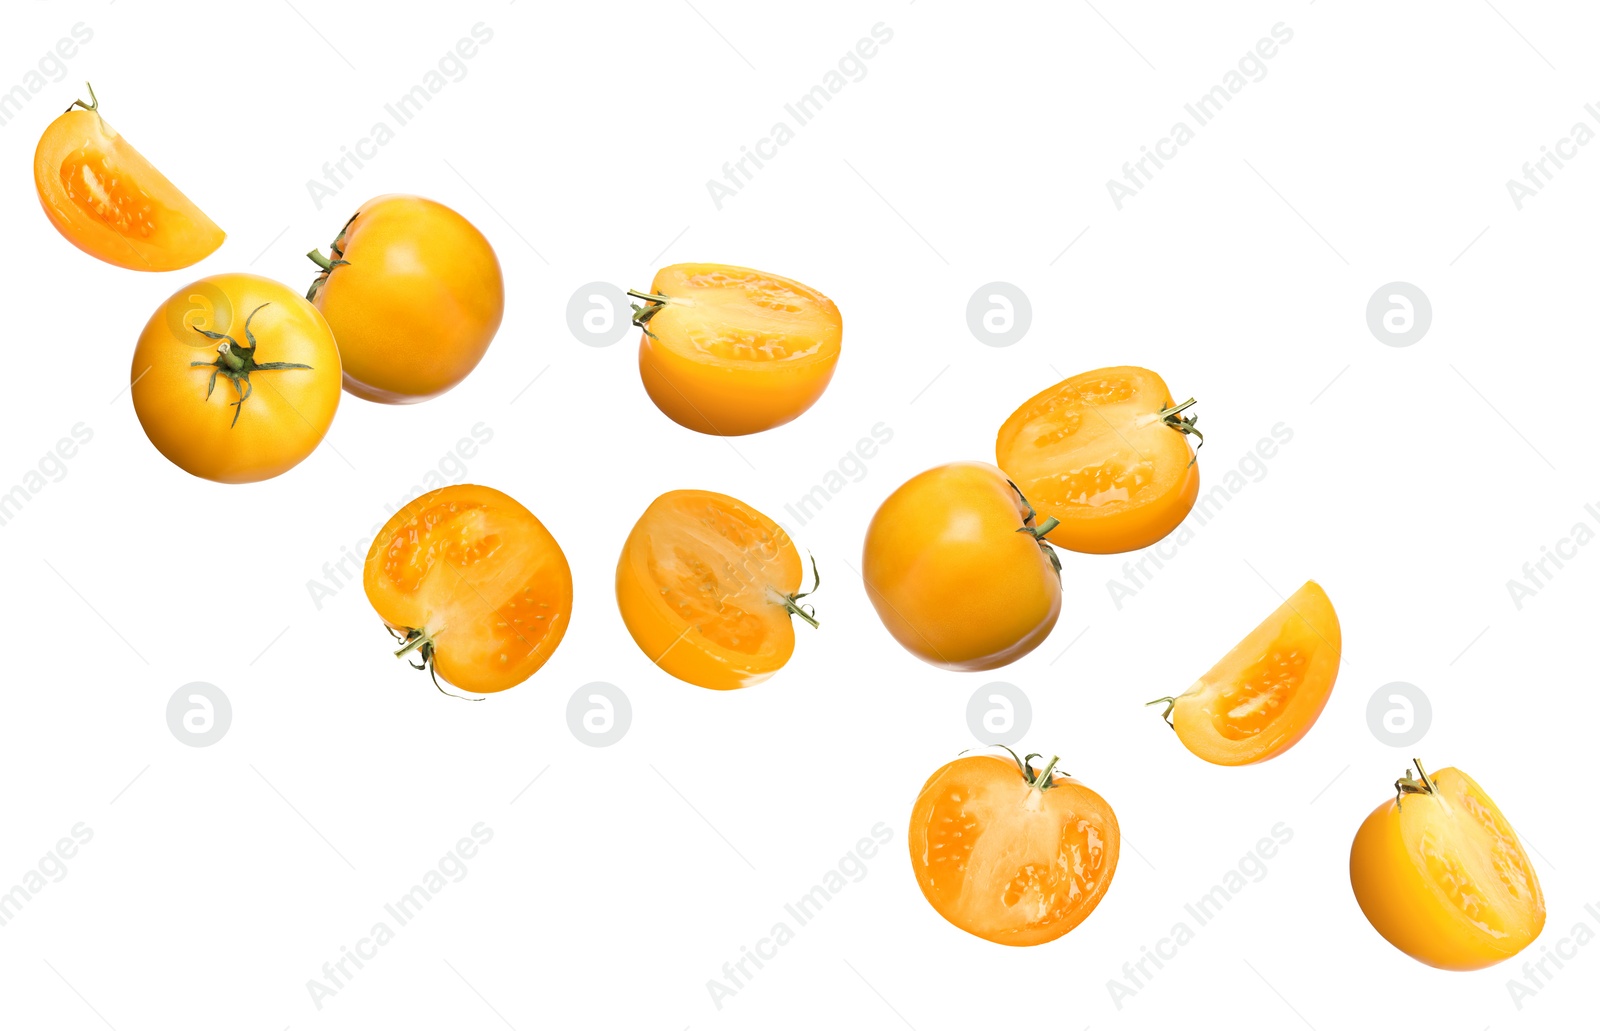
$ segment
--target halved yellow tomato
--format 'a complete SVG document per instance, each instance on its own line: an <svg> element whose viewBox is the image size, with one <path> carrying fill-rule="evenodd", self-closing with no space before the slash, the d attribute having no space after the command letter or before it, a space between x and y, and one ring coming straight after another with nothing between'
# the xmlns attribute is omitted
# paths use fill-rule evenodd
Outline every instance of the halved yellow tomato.
<svg viewBox="0 0 1600 1031"><path fill-rule="evenodd" d="M928 779L917 799L909 823L909 846L913 868L924 897L945 920L976 936L1004 945L1031 946L1055 940L1076 927L1097 907L1112 882L1120 851L1120 830L1113 810L1101 796L1065 773L1055 772L1055 758L1040 770L1031 765L1037 754L1018 759L1013 752L1010 759L992 755L968 755L944 765Z"/></svg>
<svg viewBox="0 0 1600 1031"><path fill-rule="evenodd" d="M1337 677L1341 655L1341 631L1336 612L1321 585L1309 580L1241 641L1186 692L1149 703L1167 705L1164 714L1190 752L1219 765L1244 765L1271 759L1289 749L1306 734L1324 709Z"/></svg>
<svg viewBox="0 0 1600 1031"><path fill-rule="evenodd" d="M167 271L189 267L214 252L226 237L221 229L101 118L92 88L90 104L79 101L54 120L41 137L35 153L34 171L37 194L48 218L65 239L88 254L119 267L141 271Z"/></svg>
<svg viewBox="0 0 1600 1031"><path fill-rule="evenodd" d="M1394 946L1424 964L1450 970L1478 970L1512 957L1538 938L1546 919L1544 897L1534 868L1509 822L1479 785L1464 772L1449 767L1430 774L1414 759L1415 777L1408 771L1395 784L1396 794L1372 812L1358 830L1350 853L1350 879L1359 907L1375 929Z"/></svg>
<svg viewBox="0 0 1600 1031"><path fill-rule="evenodd" d="M573 596L571 571L559 544L537 517L509 495L488 487L459 483L424 494L395 513L372 542L364 566L364 587L370 603L403 646L395 654L420 660L417 665L458 688L475 693L497 692L518 685L533 675L555 652L571 619Z"/></svg>
<svg viewBox="0 0 1600 1031"><path fill-rule="evenodd" d="M643 329L639 359L643 386L661 411L679 424L702 433L730 436L759 432L792 421L815 403L830 382L841 350L842 321L836 305L820 292L788 278L732 265L678 264L659 270L649 293L629 292L647 303L634 306L634 324Z"/></svg>
<svg viewBox="0 0 1600 1031"><path fill-rule="evenodd" d="M1194 399L1177 406L1160 375L1137 366L1099 369L1071 377L1034 396L1008 418L999 431L996 444L997 463L1043 515L1060 521L1046 539L1073 551L1100 554L1137 550L1158 542L1182 522L1198 497L1199 471L1185 435L1200 436L1195 417L1182 415Z"/></svg>
<svg viewBox="0 0 1600 1031"><path fill-rule="evenodd" d="M788 534L767 516L736 499L711 491L677 490L658 497L639 519L625 542L616 572L616 591L623 622L643 653L665 672L686 682L713 690L749 687L769 678L788 661L794 649L793 615L817 626L811 607L800 603L804 566Z"/></svg>

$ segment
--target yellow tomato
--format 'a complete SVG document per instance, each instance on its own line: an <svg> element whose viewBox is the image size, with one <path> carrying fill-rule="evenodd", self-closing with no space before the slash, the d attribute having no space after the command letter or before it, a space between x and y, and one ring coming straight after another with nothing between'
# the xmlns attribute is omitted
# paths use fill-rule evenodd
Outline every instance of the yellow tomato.
<svg viewBox="0 0 1600 1031"><path fill-rule="evenodd" d="M1243 765L1264 761L1286 752L1306 734L1325 708L1338 674L1342 643L1340 623L1331 602L1319 584L1309 580L1221 659L1184 694L1149 703L1167 705L1165 714L1184 745L1203 760L1222 765Z"/></svg>
<svg viewBox="0 0 1600 1031"><path fill-rule="evenodd" d="M326 322L313 306L284 285L250 274L225 274L202 279L176 292L151 316L138 341L130 372L132 403L150 442L169 460L196 476L227 483L253 482L277 476L304 460L324 438L340 401L340 356Z"/></svg>
<svg viewBox="0 0 1600 1031"><path fill-rule="evenodd" d="M480 362L502 322L505 290L500 265L488 240L465 218L442 204L416 196L386 195L368 202L351 218L333 244L331 260L314 251L310 255L324 270L307 293L331 325L344 362L345 388L360 398L387 403L412 403L435 397L461 382Z"/></svg>
<svg viewBox="0 0 1600 1031"><path fill-rule="evenodd" d="M52 122L39 140L34 159L35 188L46 215L63 237L83 251L113 265L140 271L169 271L190 266L214 252L224 240L225 233L102 118L91 87L91 104L78 101Z"/></svg>
<svg viewBox="0 0 1600 1031"><path fill-rule="evenodd" d="M903 484L881 505L868 527L863 554L863 573L868 595L885 626L900 644L922 660L952 670L986 670L1003 666L1027 654L1047 637L1061 611L1060 563L1044 538L1054 521L1035 526L1033 509L999 469L983 463L957 462L927 470Z"/></svg>
<svg viewBox="0 0 1600 1031"><path fill-rule="evenodd" d="M1079 374L1045 390L1022 405L1001 427L996 442L997 463L1044 516L1060 520L1047 539L1074 551L1101 554L1135 550L1159 542L1187 516L1198 496L1199 472L1185 435L1199 436L1195 417L1181 415L1194 401L1175 406L1165 382L1153 371L1135 367L1115 367Z"/></svg>
<svg viewBox="0 0 1600 1031"><path fill-rule="evenodd" d="M1429 775L1415 759L1415 776L1405 775L1396 783L1396 797L1385 801L1367 817L1356 834L1350 854L1350 879L1359 906L1373 927L1394 946L1424 964L1451 970L1476 970L1509 959L1533 942L1542 930L1546 916L1544 898L1534 868L1508 821L1478 784L1461 771L1448 767Z"/></svg>
<svg viewBox="0 0 1600 1031"><path fill-rule="evenodd" d="M747 435L792 421L815 403L831 380L840 352L842 321L836 305L820 292L787 278L736 266L708 264L679 264L660 269L648 294L629 291L648 303L635 306L634 322L644 330L639 357L641 376L648 394L664 414L686 428L713 435Z"/></svg>
<svg viewBox="0 0 1600 1031"><path fill-rule="evenodd" d="M766 680L789 660L794 648L793 614L816 626L810 607L800 605L803 564L789 536L768 517L732 497L708 491L678 490L662 495L651 504L627 537L616 571L616 591L623 622L642 651L662 670L683 681L708 689L745 688Z"/></svg>

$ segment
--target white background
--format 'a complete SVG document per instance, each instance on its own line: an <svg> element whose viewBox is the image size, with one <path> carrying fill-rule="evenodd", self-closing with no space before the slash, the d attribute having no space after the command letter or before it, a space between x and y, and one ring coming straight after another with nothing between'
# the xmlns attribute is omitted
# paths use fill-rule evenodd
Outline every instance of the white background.
<svg viewBox="0 0 1600 1031"><path fill-rule="evenodd" d="M1519 211L1504 186L1600 100L1590 47L1600 18L1572 3L1160 4L739 3L157 4L14 3L0 39L0 89L16 84L79 21L95 36L0 135L6 390L0 413L0 489L10 489L79 421L94 438L1 532L8 673L0 741L0 885L10 886L80 820L95 837L0 933L0 1023L16 1028L728 1027L1229 1027L1569 1027L1593 1021L1600 947L1585 947L1518 1011L1506 986L1519 962L1468 975L1421 967L1377 937L1353 903L1346 870L1349 840L1415 751L1429 766L1459 765L1484 784L1530 846L1547 897L1551 948L1600 900L1586 756L1600 708L1582 642L1592 639L1600 548L1585 549L1518 611L1505 584L1600 502L1593 464L1594 232L1600 147L1589 146ZM856 575L864 526L881 498L916 471L953 459L991 460L994 431L1016 405L1063 375L1123 362L1159 369L1178 397L1198 396L1208 489L1280 421L1294 439L1120 611L1106 589L1124 559L1066 555L1064 615L1036 653L996 674L943 673L901 652L877 621ZM397 190L452 204L490 236L507 273L507 320L478 372L446 397L408 408L344 399L325 447L281 479L231 488L189 478L148 445L124 389L138 329L164 297L201 274L248 270L296 285L360 201ZM518 496L558 535L576 576L575 620L557 654L529 683L477 706L445 699L405 667L356 586L314 607L306 584L361 539L480 421L494 432L464 476ZM1113 803L1126 837L1114 886L1086 924L1049 946L1007 950L952 929L919 896L902 843L911 802L928 774L969 746L967 699L993 679L1018 684L1034 707L1026 747L1051 754ZM568 297L591 280L646 287L656 266L687 260L739 263L793 276L833 296L846 318L843 358L830 391L797 423L729 443L670 424L640 389L633 342L586 347L566 327ZM821 627L767 685L722 695L666 678L630 643L610 583L625 531L659 492L689 486L729 492L784 520L822 565ZM1142 701L1182 689L1308 576L1322 581L1341 613L1347 659L1327 712L1293 752L1256 769L1212 768L1185 751ZM196 269L151 276L100 265L59 239L38 208L28 170L38 135L90 79L109 121L229 232L228 243ZM468 870L318 1011L305 987L480 820L495 832ZM1104 186L1281 21L1295 35L1211 125L1119 212ZM1252 884L1119 1011L1106 988L1280 820L1295 836ZM881 820L894 842L719 1011L706 987ZM321 211L305 188L480 21L494 40ZM881 21L894 39L721 211L705 187ZM1416 683L1433 701L1434 725L1413 751L1382 745L1367 727L1367 700L1389 681ZM1395 279L1419 285L1434 305L1433 327L1414 347L1385 347L1365 324L1367 298ZM232 699L232 730L207 749L176 741L163 715L172 692L192 680L217 684ZM632 699L633 728L610 749L578 742L564 717L569 696L591 680L615 683ZM981 346L963 314L976 287L999 279L1027 291L1035 321L1015 347ZM880 421L894 440L806 526L783 514Z"/></svg>

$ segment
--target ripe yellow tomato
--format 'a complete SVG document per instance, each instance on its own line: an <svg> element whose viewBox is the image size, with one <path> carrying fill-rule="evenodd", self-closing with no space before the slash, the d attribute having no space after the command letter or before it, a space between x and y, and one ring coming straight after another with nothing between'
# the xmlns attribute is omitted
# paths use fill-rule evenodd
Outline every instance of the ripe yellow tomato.
<svg viewBox="0 0 1600 1031"><path fill-rule="evenodd" d="M203 278L178 291L151 316L138 341L130 372L132 402L150 442L168 459L192 475L227 483L253 482L277 476L304 460L326 436L340 398L340 357L327 324L313 306L283 284L250 274L227 274Z"/></svg>
<svg viewBox="0 0 1600 1031"><path fill-rule="evenodd" d="M510 496L488 487L460 483L427 493L407 504L389 520L371 544L364 566L364 586L369 601L402 646L396 653L461 690L481 694L501 691L518 685L534 674L555 652L571 619L573 596L571 570L557 541L533 514Z"/></svg>
<svg viewBox="0 0 1600 1031"><path fill-rule="evenodd" d="M863 554L863 573L868 595L885 626L901 645L922 660L948 669L968 671L998 668L1026 655L1047 637L1061 612L1060 562L1043 538L1055 521L1035 525L1033 509L999 469L983 463L960 462L929 469L901 485L880 507L868 527Z"/></svg>
<svg viewBox="0 0 1600 1031"><path fill-rule="evenodd" d="M324 269L307 294L331 324L344 362L345 388L360 398L387 403L414 403L442 394L462 381L481 361L502 322L505 290L499 261L487 239L465 218L442 204L416 196L386 195L367 202L346 225L331 247L331 260L314 251L309 255Z"/></svg>
<svg viewBox="0 0 1600 1031"><path fill-rule="evenodd" d="M1449 767L1429 775L1415 759L1415 777L1409 772L1396 782L1396 797L1385 801L1366 818L1355 836L1350 855L1350 879L1359 906L1373 927L1394 946L1424 964L1450 970L1478 970L1514 956L1538 937L1546 918L1544 898L1534 868L1508 821L1481 787L1465 773Z"/></svg>
<svg viewBox="0 0 1600 1031"><path fill-rule="evenodd" d="M1004 945L1029 946L1054 941L1080 924L1097 907L1112 881L1120 851L1120 831L1114 812L1102 797L1067 774L1054 772L1056 759L1038 771L1032 765L1035 754L1019 760L1013 752L1010 759L989 755L966 756L944 765L928 779L915 803L910 820L909 845L913 868L924 897L945 920L976 936Z"/></svg>
<svg viewBox="0 0 1600 1031"><path fill-rule="evenodd" d="M77 248L112 265L140 271L168 271L189 267L214 252L226 238L223 231L122 137L103 120L91 88L91 103L77 102L49 125L39 141L34 158L35 185L43 209L59 233Z"/></svg>
<svg viewBox="0 0 1600 1031"><path fill-rule="evenodd" d="M810 607L799 603L812 592L800 593L804 570L799 554L786 532L765 515L732 497L708 491L679 489L660 496L646 510L626 539L616 572L616 591L623 622L642 651L663 671L690 684L717 690L748 687L768 679L789 660L794 648L793 615L818 625Z"/></svg>
<svg viewBox="0 0 1600 1031"><path fill-rule="evenodd" d="M1165 714L1185 746L1200 758L1219 765L1244 765L1268 760L1288 750L1308 732L1326 706L1337 676L1341 657L1341 628L1331 601L1318 583L1309 580L1222 658L1184 694L1148 703L1167 705Z"/></svg>
<svg viewBox="0 0 1600 1031"><path fill-rule="evenodd" d="M728 436L757 433L794 420L816 402L831 380L840 352L842 321L836 305L817 290L783 277L736 266L708 264L678 264L659 270L649 293L629 292L647 303L634 306L634 324L644 329L639 356L641 376L647 393L662 412L679 424L702 433Z"/></svg>
<svg viewBox="0 0 1600 1031"><path fill-rule="evenodd" d="M1060 520L1047 539L1073 551L1102 554L1140 549L1160 541L1186 517L1198 497L1199 471L1185 435L1199 436L1195 417L1181 414L1194 400L1176 406L1165 383L1156 373L1135 366L1099 369L1072 377L1032 397L1003 423L996 441L997 463L1044 516Z"/></svg>

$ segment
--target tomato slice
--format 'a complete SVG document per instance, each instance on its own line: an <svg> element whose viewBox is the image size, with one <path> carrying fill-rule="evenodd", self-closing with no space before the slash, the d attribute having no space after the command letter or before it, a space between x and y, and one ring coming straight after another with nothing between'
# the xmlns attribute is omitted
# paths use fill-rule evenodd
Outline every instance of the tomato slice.
<svg viewBox="0 0 1600 1031"><path fill-rule="evenodd" d="M572 612L572 584L569 566L557 542L534 515L509 496L488 487L457 484L420 496L391 518L374 541L367 558L364 579L368 596L381 618L408 643L403 653L416 652L441 678L464 690L481 693L503 690L525 681L548 660L563 636Z"/></svg>
<svg viewBox="0 0 1600 1031"><path fill-rule="evenodd" d="M35 183L40 202L58 232L81 250L113 265L139 271L167 271L189 267L214 252L226 238L224 232L100 116L97 103L72 109L55 119L41 137L34 158Z"/></svg>
<svg viewBox="0 0 1600 1031"><path fill-rule="evenodd" d="M1516 954L1538 937L1546 918L1544 897L1535 871L1512 827L1486 792L1466 773L1450 767L1428 774L1418 768L1419 777L1404 776L1397 786L1402 793L1379 806L1363 824L1353 844L1350 864L1352 885L1361 908L1375 928L1395 946L1420 961L1446 969L1480 969Z"/></svg>
<svg viewBox="0 0 1600 1031"><path fill-rule="evenodd" d="M1309 580L1182 695L1169 700L1171 721L1184 745L1201 758L1222 765L1241 765L1263 761L1281 754L1301 739L1320 716L1336 681L1341 653L1341 632L1336 612L1321 585Z"/></svg>
<svg viewBox="0 0 1600 1031"><path fill-rule="evenodd" d="M1068 378L1029 399L1001 425L996 444L997 462L1044 518L1053 517L1060 521L1046 539L1074 551L1101 554L1133 550L1155 544L1180 523L1194 505L1199 489L1199 469L1185 436L1193 430L1193 419L1177 413L1167 386L1158 374L1136 366L1100 369Z"/></svg>
<svg viewBox="0 0 1600 1031"><path fill-rule="evenodd" d="M797 603L805 569L789 536L768 517L736 499L710 491L682 490L666 493L652 503L629 534L618 565L616 583L619 606L629 632L646 656L669 675L704 688L725 689L748 687L766 680L787 662L794 649L793 613L815 622Z"/></svg>
<svg viewBox="0 0 1600 1031"><path fill-rule="evenodd" d="M650 289L654 298L641 314L646 332L641 342L640 369L647 392L662 411L683 426L708 434L741 435L768 429L797 418L819 398L830 381L840 352L843 323L836 305L823 294L791 279L738 266L707 264L678 264L659 270Z"/></svg>

